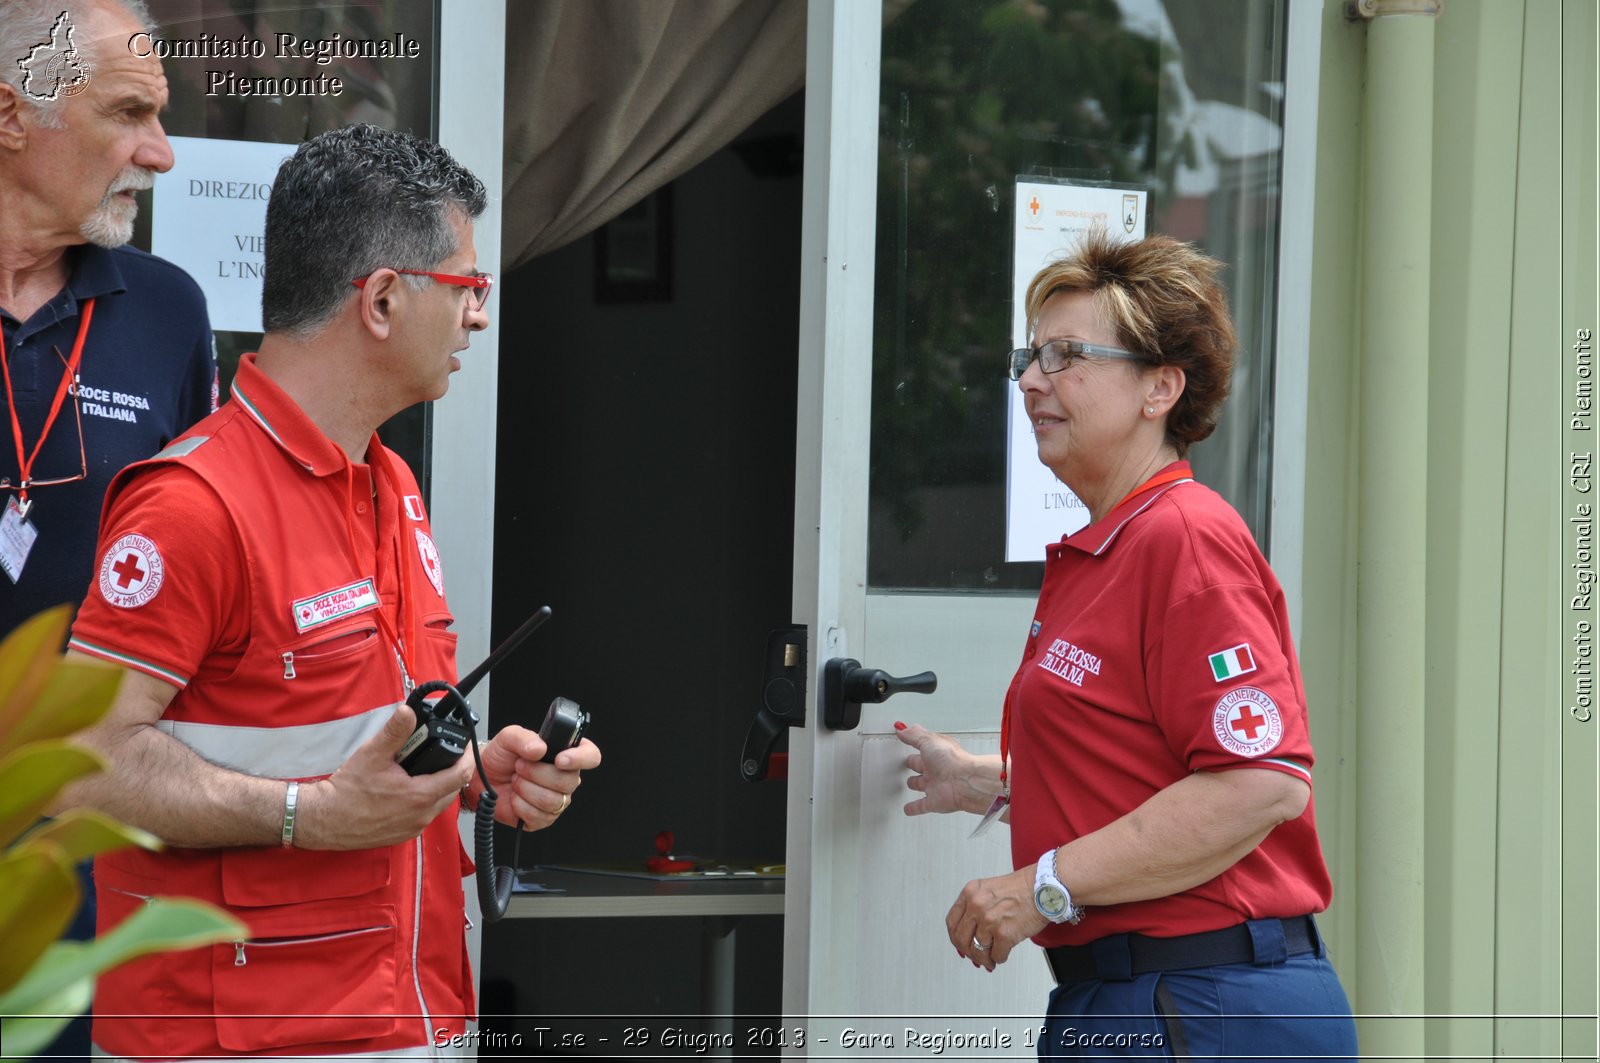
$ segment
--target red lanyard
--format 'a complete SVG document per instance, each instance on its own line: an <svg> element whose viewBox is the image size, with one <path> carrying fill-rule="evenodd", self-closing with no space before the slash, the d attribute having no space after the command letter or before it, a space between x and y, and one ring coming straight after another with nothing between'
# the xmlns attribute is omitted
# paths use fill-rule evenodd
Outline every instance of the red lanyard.
<svg viewBox="0 0 1600 1063"><path fill-rule="evenodd" d="M1012 705L1015 683L1008 690L1004 701L1001 725L1000 744L1000 777L1004 794L1009 795L1008 776L1008 771L1010 744L1010 736L1012 717Z"/></svg>
<svg viewBox="0 0 1600 1063"><path fill-rule="evenodd" d="M31 453L26 451L12 385L3 337L0 332L0 370L3 374L13 436L16 449L19 478L17 487L20 503L26 508L31 469L55 422L71 385L76 380L86 336L93 316L95 298L88 298L83 303L81 319L70 357L39 437Z"/></svg>
<svg viewBox="0 0 1600 1063"><path fill-rule="evenodd" d="M1186 462L1178 462L1176 466L1165 471L1157 474L1131 491L1119 501L1109 512L1113 512L1127 502L1138 495L1153 488L1192 478L1192 471Z"/></svg>
<svg viewBox="0 0 1600 1063"><path fill-rule="evenodd" d="M1114 512L1130 500L1149 490L1182 481L1192 479L1192 471L1186 462L1179 462L1175 466L1155 475L1131 491L1109 511ZM1016 687L1014 683L1008 690L1003 707L1000 738L1000 776L1003 787L1007 784L1013 700Z"/></svg>

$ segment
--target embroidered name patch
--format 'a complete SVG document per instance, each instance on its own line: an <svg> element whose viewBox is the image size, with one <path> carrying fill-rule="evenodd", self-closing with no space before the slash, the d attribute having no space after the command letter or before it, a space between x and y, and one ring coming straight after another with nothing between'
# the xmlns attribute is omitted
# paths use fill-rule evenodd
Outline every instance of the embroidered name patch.
<svg viewBox="0 0 1600 1063"><path fill-rule="evenodd" d="M298 600L292 603L293 616L298 632L304 632L340 618L377 607L379 603L373 579L369 578L311 597Z"/></svg>
<svg viewBox="0 0 1600 1063"><path fill-rule="evenodd" d="M1064 639L1054 639L1040 663L1040 667L1081 688L1087 674L1099 676L1103 659Z"/></svg>
<svg viewBox="0 0 1600 1063"><path fill-rule="evenodd" d="M1220 745L1239 756L1258 757L1279 746L1283 736L1283 726L1280 711L1271 696L1257 688L1246 686L1227 692L1215 706L1213 720L1214 733Z"/></svg>
<svg viewBox="0 0 1600 1063"><path fill-rule="evenodd" d="M423 568L436 593L443 597L444 591L441 561L436 547L431 537L419 528L413 530L419 555Z"/></svg>
<svg viewBox="0 0 1600 1063"><path fill-rule="evenodd" d="M98 585L103 598L112 605L128 609L140 607L152 600L158 593L164 580L164 563L155 543L142 535L128 534L118 539L105 554L99 571Z"/></svg>

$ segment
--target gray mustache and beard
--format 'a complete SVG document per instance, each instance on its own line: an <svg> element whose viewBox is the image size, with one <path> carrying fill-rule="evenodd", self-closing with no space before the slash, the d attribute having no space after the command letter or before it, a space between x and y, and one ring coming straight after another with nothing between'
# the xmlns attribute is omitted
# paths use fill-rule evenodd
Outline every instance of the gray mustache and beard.
<svg viewBox="0 0 1600 1063"><path fill-rule="evenodd" d="M113 181L104 197L80 227L80 232L90 243L107 248L115 248L127 243L132 237L137 206L133 201L120 198L117 194L123 191L138 191L152 188L156 171L131 164L122 170Z"/></svg>

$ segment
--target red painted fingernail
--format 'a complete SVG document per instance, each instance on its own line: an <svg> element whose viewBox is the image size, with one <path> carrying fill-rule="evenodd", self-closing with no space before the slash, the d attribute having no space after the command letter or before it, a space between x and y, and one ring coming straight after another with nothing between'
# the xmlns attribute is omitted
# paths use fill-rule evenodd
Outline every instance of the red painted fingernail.
<svg viewBox="0 0 1600 1063"><path fill-rule="evenodd" d="M902 722L897 721L893 724L896 730L903 730L907 729L907 725Z"/></svg>

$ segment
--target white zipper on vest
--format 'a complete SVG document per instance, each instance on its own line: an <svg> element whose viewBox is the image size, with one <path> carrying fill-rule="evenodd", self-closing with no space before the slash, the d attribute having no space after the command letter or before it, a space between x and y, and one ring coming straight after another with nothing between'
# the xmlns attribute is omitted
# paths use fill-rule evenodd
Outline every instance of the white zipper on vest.
<svg viewBox="0 0 1600 1063"><path fill-rule="evenodd" d="M247 961L245 952L246 946L253 948L267 948L296 946L338 940L371 933L394 929L392 925L379 926L313 936L261 941L249 941L238 938L232 942L236 949L235 966L245 966Z"/></svg>
<svg viewBox="0 0 1600 1063"><path fill-rule="evenodd" d="M415 840L417 871L414 886L413 921L413 938L411 946L411 963L414 985L427 1037L426 1044L433 1045L433 1023L429 1014L428 1005L420 981L420 972L418 964L422 921L421 902L421 893L424 881L424 848L420 834Z"/></svg>
<svg viewBox="0 0 1600 1063"><path fill-rule="evenodd" d="M296 678L296 673L294 667L294 653L285 651L281 656L284 663L284 674L283 678L287 680Z"/></svg>

